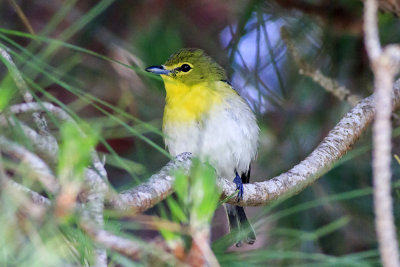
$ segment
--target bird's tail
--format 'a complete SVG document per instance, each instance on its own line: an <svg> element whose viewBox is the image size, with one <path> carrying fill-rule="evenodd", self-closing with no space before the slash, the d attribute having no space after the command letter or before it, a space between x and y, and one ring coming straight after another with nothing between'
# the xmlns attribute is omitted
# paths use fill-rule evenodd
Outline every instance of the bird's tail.
<svg viewBox="0 0 400 267"><path fill-rule="evenodd" d="M228 204L224 204L227 213L229 222L230 230L237 231L236 240L236 246L239 247L241 246L243 242L250 244L254 244L256 237L254 230L248 220L243 207Z"/></svg>

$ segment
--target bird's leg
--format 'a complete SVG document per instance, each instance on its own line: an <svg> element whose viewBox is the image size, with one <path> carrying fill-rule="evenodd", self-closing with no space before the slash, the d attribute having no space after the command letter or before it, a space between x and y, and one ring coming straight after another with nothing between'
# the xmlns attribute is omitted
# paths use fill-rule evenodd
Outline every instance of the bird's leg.
<svg viewBox="0 0 400 267"><path fill-rule="evenodd" d="M243 194L244 190L242 180L240 176L238 174L236 170L235 171L235 175L236 175L233 181L236 185L236 190L238 190L237 201L238 202L243 199Z"/></svg>

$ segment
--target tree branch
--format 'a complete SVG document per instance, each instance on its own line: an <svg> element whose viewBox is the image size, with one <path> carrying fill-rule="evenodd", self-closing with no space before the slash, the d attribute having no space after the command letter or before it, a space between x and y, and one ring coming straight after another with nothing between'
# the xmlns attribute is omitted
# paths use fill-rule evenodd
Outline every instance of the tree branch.
<svg viewBox="0 0 400 267"><path fill-rule="evenodd" d="M329 133L320 144L308 157L288 171L278 176L263 182L244 184L244 193L243 200L237 203L235 199L229 199L228 203L244 206L253 206L264 205L284 195L299 192L305 188L332 168L332 167L351 147L370 124L373 118L375 112L373 106L374 96L370 96L361 101L345 115L333 129ZM170 162L158 173L152 176L146 183L121 193L116 197L111 200L111 205L116 208L121 209L132 209L136 212L142 212L158 203L172 193L173 177L171 173L182 167L186 172L190 169L191 159L191 153L183 153L174 160ZM222 198L228 197L235 193L236 187L234 183L223 178L219 178L219 185L222 191ZM396 83L393 93L393 108L398 108L400 105L400 80Z"/></svg>
<svg viewBox="0 0 400 267"><path fill-rule="evenodd" d="M116 236L109 232L102 229L100 229L95 226L87 222L85 223L81 223L82 228L88 235L90 237L97 243L104 247L118 252L124 255L136 260L140 258L140 254L142 253L142 249L134 242L130 240L125 239L121 237Z"/></svg>
<svg viewBox="0 0 400 267"><path fill-rule="evenodd" d="M116 208L122 210L128 209L137 212L142 212L152 207L172 193L173 179L173 173L181 169L188 173L191 166L191 153L183 153L179 155L165 166L156 174L152 175L147 182L129 190L124 191L111 199L111 205Z"/></svg>
<svg viewBox="0 0 400 267"><path fill-rule="evenodd" d="M87 202L84 209L82 214L82 218L85 223L89 223L98 229L103 229L104 225L104 219L103 215L105 194L108 188L106 184L98 174L97 172L93 170L87 169L85 177L85 183L89 190L87 198ZM107 267L107 254L105 249L101 247L97 246L95 250L96 255L95 258L95 267Z"/></svg>
<svg viewBox="0 0 400 267"><path fill-rule="evenodd" d="M93 240L99 245L103 247L117 252L130 258L134 260L139 260L144 256L149 255L153 256L161 260L165 263L166 262L172 263L176 266L184 266L182 262L178 261L174 256L168 253L166 248L162 248L158 249L154 243L149 249L149 246L145 244L140 244L132 240L117 236L112 233L102 229L97 228L95 225L86 222L80 224L83 230L87 233L89 237Z"/></svg>
<svg viewBox="0 0 400 267"><path fill-rule="evenodd" d="M31 112L46 111L52 113L56 117L62 121L67 121L73 123L78 129L82 135L86 134L81 130L79 126L73 118L67 113L62 109L56 106L51 103L46 102L38 103L33 102L29 103L16 104L10 107L10 112L17 114ZM92 162L94 167L103 178L107 178L107 173L104 167L104 165L100 160L95 150L93 150L91 154L92 158ZM0 115L0 121L2 118Z"/></svg>
<svg viewBox="0 0 400 267"><path fill-rule="evenodd" d="M103 216L105 195L109 189L106 181L107 177L107 173L102 162L99 159L97 154L94 150L91 152L92 162L94 169L86 168L85 173L85 179L84 184L88 191L85 201L84 207L81 211L83 220L90 222L95 225L98 229L102 229L104 225L104 220ZM10 111L15 114L30 112L36 113L42 111L47 111L53 114L54 116L63 121L67 121L74 124L82 135L85 135L76 122L63 110L50 103L38 103L30 102L11 106ZM42 151L49 155L58 152L58 146L57 142L48 146L43 143L43 137L47 137L49 135L38 136L36 132L25 125L22 128L32 142ZM105 249L99 247L95 249L95 266L99 267L103 267L107 266L107 255ZM63 195L65 187L61 191L57 198L57 210L66 210ZM4 124L8 121L4 116L0 116L0 124ZM52 163L57 163L57 158L55 158Z"/></svg>
<svg viewBox="0 0 400 267"><path fill-rule="evenodd" d="M47 207L51 205L51 203L49 199L30 189L12 180L12 179L7 178L3 180L4 186L7 186L13 188L11 189L20 192L22 192L27 195L34 204L38 204L38 205Z"/></svg>
<svg viewBox="0 0 400 267"><path fill-rule="evenodd" d="M4 63L8 69L16 85L23 97L26 103L30 103L33 102L33 96L30 92L27 85L17 67L9 54L5 49L0 46L0 53L1 57L5 60ZM48 129L46 120L40 112L34 112L32 115L35 123L39 130L40 134L46 136L52 143L56 142L55 138L51 135Z"/></svg>
<svg viewBox="0 0 400 267"><path fill-rule="evenodd" d="M20 127L24 134L29 140L32 144L35 152L45 160L49 165L51 167L55 166L57 162L58 158L58 146L57 142L52 143L52 138L49 139L48 136L41 135L21 121L17 120L13 117L6 117L0 114L0 127Z"/></svg>
<svg viewBox="0 0 400 267"><path fill-rule="evenodd" d="M2 151L16 157L23 162L27 164L31 170L31 174L41 182L45 187L48 191L54 194L59 191L59 185L57 181L52 173L50 169L45 162L36 155L28 150L22 146L11 141L1 136L0 137L0 147Z"/></svg>
<svg viewBox="0 0 400 267"><path fill-rule="evenodd" d="M243 200L238 204L245 206L250 205L252 206L265 204L285 194L290 194L299 192L331 169L334 164L345 154L358 139L371 122L375 111L373 107L374 96L371 96L361 101L345 115L333 129L328 134L313 152L305 159L287 172L269 180L262 182L246 185ZM234 184L225 180L221 180L221 186L223 190L223 197L229 196L235 192L235 188ZM396 108L400 106L400 83L397 83L396 87L393 92L394 96L393 107ZM229 200L233 205L235 200Z"/></svg>

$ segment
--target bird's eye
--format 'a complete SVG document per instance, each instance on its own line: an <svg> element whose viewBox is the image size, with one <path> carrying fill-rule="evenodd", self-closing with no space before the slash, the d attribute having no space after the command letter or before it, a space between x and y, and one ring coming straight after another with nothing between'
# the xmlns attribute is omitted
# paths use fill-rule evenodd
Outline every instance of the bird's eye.
<svg viewBox="0 0 400 267"><path fill-rule="evenodd" d="M187 64L183 64L180 68L181 71L184 72L188 72L191 68L191 66Z"/></svg>

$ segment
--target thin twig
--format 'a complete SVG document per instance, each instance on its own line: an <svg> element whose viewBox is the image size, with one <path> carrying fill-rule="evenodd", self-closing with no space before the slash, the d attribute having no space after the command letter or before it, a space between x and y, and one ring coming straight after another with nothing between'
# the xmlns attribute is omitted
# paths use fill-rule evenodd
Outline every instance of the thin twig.
<svg viewBox="0 0 400 267"><path fill-rule="evenodd" d="M400 65L400 46L391 45L382 50L379 39L377 15L378 4L376 0L366 0L364 12L364 28L365 36L364 41L374 74L375 100L375 107L376 113L373 128L373 172L375 224L380 252L383 266L388 267L400 267L396 228L394 223L393 210L393 202L391 194L391 136L392 128L391 124L392 102L392 95L393 81Z"/></svg>
<svg viewBox="0 0 400 267"><path fill-rule="evenodd" d="M29 21L25 15L23 11L18 5L15 1L16 0L9 0L10 3L13 7L23 23L28 30L30 34L35 34L35 33Z"/></svg>
<svg viewBox="0 0 400 267"><path fill-rule="evenodd" d="M339 85L337 81L326 76L318 69L309 64L304 60L302 59L297 50L294 43L291 39L288 31L285 27L281 27L281 35L282 39L286 44L290 53L295 61L299 67L299 73L303 75L307 76L313 79L317 83L340 100L349 102L354 107L361 99L361 97L357 95L350 92L346 87Z"/></svg>
<svg viewBox="0 0 400 267"><path fill-rule="evenodd" d="M192 266L208 266L219 267L220 265L214 253L210 247L210 227L208 226L202 229L195 229L195 232L192 233L192 246L188 256L190 258L185 260ZM191 256L194 259L190 259Z"/></svg>
<svg viewBox="0 0 400 267"><path fill-rule="evenodd" d="M394 224L393 211L393 203L391 195L391 172L390 168L391 160L391 123L390 119L391 115L391 89L393 81L388 69L381 65L383 62L376 62L376 66L374 71L375 77L375 93L376 97L375 106L376 111L373 129L373 173L374 195L374 204L376 229L377 233L382 260L384 266L400 266L399 262L398 245L396 237L396 229ZM377 61L386 60L381 57L378 57Z"/></svg>
<svg viewBox="0 0 400 267"><path fill-rule="evenodd" d="M364 8L364 33L365 37L364 39L366 50L371 61L373 61L380 56L381 52L381 46L379 41L379 37L377 16L377 12L378 4L376 0L365 0L364 3L365 7Z"/></svg>

